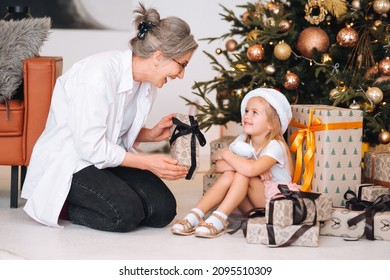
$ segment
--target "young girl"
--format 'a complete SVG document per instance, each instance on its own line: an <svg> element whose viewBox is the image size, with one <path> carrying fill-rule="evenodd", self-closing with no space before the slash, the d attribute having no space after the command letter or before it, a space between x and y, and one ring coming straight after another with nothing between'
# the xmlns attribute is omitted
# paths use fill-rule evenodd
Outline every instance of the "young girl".
<svg viewBox="0 0 390 280"><path fill-rule="evenodd" d="M259 88L248 93L244 98L241 104L241 112L243 129L244 133L231 144L229 149L222 150L216 157L216 172L223 173L192 210L182 220L175 222L172 228L172 233L182 235L189 235L194 234L199 237L213 238L219 236L225 232L228 224L227 218L237 206L244 213L254 208L265 207L265 200L270 198L277 193L277 184L291 184L292 169L291 156L283 135L287 128L292 116L290 104L283 94L273 89ZM249 147L249 151L253 154L252 158L240 156L245 145ZM203 222L203 215L218 205L217 209ZM237 151L238 146L242 151Z"/></svg>

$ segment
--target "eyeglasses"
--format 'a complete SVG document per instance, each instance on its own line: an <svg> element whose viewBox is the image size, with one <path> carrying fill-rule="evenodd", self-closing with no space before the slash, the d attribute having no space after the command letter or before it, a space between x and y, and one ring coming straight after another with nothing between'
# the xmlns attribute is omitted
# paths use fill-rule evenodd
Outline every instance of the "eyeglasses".
<svg viewBox="0 0 390 280"><path fill-rule="evenodd" d="M177 63L177 64L181 66L182 70L183 72L188 64L188 62L187 61L183 63L180 62L173 58L172 59L173 61Z"/></svg>

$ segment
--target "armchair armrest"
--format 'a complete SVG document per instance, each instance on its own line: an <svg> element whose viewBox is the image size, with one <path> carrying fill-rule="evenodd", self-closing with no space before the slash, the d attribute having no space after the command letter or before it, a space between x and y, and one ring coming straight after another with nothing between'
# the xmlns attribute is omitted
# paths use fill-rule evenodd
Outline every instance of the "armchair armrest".
<svg viewBox="0 0 390 280"><path fill-rule="evenodd" d="M24 70L24 104L25 108L24 121L23 152L23 157L25 162L25 166L28 166L32 150L38 138L42 132L45 126L50 106L53 89L57 78L62 74L62 57L35 57L23 60Z"/></svg>

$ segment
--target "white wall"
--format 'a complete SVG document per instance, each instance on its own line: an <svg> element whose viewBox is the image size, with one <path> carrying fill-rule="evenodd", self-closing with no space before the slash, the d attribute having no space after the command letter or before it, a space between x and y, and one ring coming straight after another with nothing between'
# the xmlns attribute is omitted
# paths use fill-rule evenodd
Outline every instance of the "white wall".
<svg viewBox="0 0 390 280"><path fill-rule="evenodd" d="M132 26L133 17L132 12L139 1L121 0L80 0L94 16L94 18L115 29L112 30L83 30L53 29L48 40L42 48L41 55L58 55L64 57L64 72L74 63L84 57L101 51L113 49L127 49L128 41L135 33ZM199 0L195 1L181 0L144 0L145 7L155 7L160 13L161 17L174 15L182 18L188 22L196 39L219 36L229 31L231 25L221 19L220 15L223 11L219 4L235 11L237 16L243 13L243 9L235 6L245 4L244 1L230 0ZM203 52L205 50L214 54L217 47L224 48L225 42L216 42L209 44L205 41L198 41L199 47L188 66L183 80L178 79L168 82L159 92L153 111L148 120L147 125L152 126L163 116L172 112L189 113L189 108L179 96L185 96L192 99L196 98L191 89L195 81L204 81L212 79L217 73L211 69L210 61ZM214 126L205 135L208 142L220 136L220 127ZM209 144L200 150L204 153L209 153Z"/></svg>

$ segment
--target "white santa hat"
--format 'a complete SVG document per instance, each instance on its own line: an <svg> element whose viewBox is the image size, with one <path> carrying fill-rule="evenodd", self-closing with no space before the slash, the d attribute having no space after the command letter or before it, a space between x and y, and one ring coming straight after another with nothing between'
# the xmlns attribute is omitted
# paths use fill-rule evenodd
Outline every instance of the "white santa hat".
<svg viewBox="0 0 390 280"><path fill-rule="evenodd" d="M283 134L287 129L292 117L292 113L290 104L285 96L280 92L274 89L266 88L258 88L253 90L246 94L241 103L241 117L243 117L247 106L247 103L251 97L261 97L267 101L276 111L279 116L281 128Z"/></svg>

